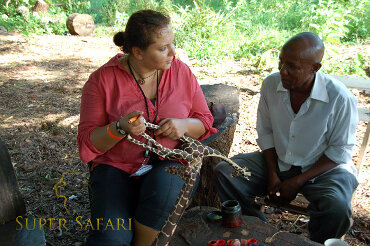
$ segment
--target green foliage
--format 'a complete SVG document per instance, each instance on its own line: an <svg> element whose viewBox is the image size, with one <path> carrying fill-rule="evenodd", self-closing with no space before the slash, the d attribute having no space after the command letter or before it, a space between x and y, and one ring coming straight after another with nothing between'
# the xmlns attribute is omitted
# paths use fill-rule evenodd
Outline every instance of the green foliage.
<svg viewBox="0 0 370 246"><path fill-rule="evenodd" d="M303 16L303 12L306 7L301 1L289 0L284 1L252 0L240 0L236 6L238 13L237 12L238 19L241 23L241 28L245 28L248 32L252 32L265 29L266 30L272 29L273 30L294 30L300 27L301 24L300 21Z"/></svg>
<svg viewBox="0 0 370 246"><path fill-rule="evenodd" d="M243 38L240 32L235 28L234 15L233 11L227 12L216 12L207 5L199 5L197 3L195 8L187 8L179 7L177 12L171 14L173 28L175 29L176 41L176 45L186 50L190 55L195 57L200 60L205 60L217 62L220 59L234 56L232 55L239 50Z"/></svg>
<svg viewBox="0 0 370 246"><path fill-rule="evenodd" d="M327 0L317 0L311 2L313 3L310 8L304 11L304 16L301 21L303 26L309 31L316 33L325 41L332 43L340 43L340 41L345 35L348 30L349 19L354 17L350 14L351 10L345 8L340 4L336 3L339 1Z"/></svg>
<svg viewBox="0 0 370 246"><path fill-rule="evenodd" d="M50 5L49 13L44 15L39 18L31 14L23 18L16 12L17 6L24 5L30 10L37 0L15 0L10 2L8 9L5 5L8 0L0 0L0 15L6 14L5 18L0 18L0 24L6 27L10 31L21 31L27 34L42 33L66 34L65 19L74 12L91 14L97 24L96 35L101 36L107 35L111 36L116 32L124 29L129 16L134 12L143 9L152 9L166 13L171 17L176 39L176 46L187 51L190 56L197 58L200 63L216 63L223 59L242 59L250 65L256 66L261 70L270 70L277 64L278 54L281 46L291 36L303 31L310 31L319 35L328 47L332 44L350 44L369 41L370 11L370 5L369 0L236 0L46 0ZM355 59L349 59L342 62L334 59L336 52L329 49L324 59L330 59L330 65L324 63L323 70L331 72L332 68L341 73L350 73L363 74L364 61L369 58L360 56ZM55 19L64 19L61 24Z"/></svg>
<svg viewBox="0 0 370 246"><path fill-rule="evenodd" d="M24 1L23 2L19 1L18 4L12 5L11 3L6 10L7 17L0 16L0 25L4 26L8 31L12 31L21 32L26 35L39 34L55 34L66 35L68 32L65 23L67 18L66 14L62 12L58 12L54 9L51 8L48 13L37 15L39 14L31 14L31 8L33 7L34 3L31 5L32 2ZM29 9L29 13L23 16L15 10L21 5L23 5Z"/></svg>
<svg viewBox="0 0 370 246"><path fill-rule="evenodd" d="M369 60L369 54L362 54L358 53L355 57L350 57L353 55L348 53L348 56L338 56L339 52L336 49L338 48L331 45L327 45L325 53L325 58L322 63L322 68L321 70L327 73L333 73L342 75L351 74L349 75L355 74L361 76L366 76L364 69L367 64L366 62Z"/></svg>
<svg viewBox="0 0 370 246"><path fill-rule="evenodd" d="M351 8L351 17L349 21L348 28L348 32L346 33L346 37L344 37L344 41L354 41L358 39L367 39L369 38L370 16L370 1L362 1L356 0L358 1L354 1L353 5L348 7Z"/></svg>
<svg viewBox="0 0 370 246"><path fill-rule="evenodd" d="M90 0L55 0L54 3L55 4L60 7L63 11L69 13L69 14L76 13L89 13L90 7Z"/></svg>

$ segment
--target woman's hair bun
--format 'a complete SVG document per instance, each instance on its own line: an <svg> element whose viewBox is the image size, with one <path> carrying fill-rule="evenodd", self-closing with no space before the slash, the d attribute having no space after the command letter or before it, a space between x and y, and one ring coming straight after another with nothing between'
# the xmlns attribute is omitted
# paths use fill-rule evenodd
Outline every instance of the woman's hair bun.
<svg viewBox="0 0 370 246"><path fill-rule="evenodd" d="M113 40L115 44L116 45L120 47L124 46L125 42L125 32L119 32L115 34L113 38Z"/></svg>

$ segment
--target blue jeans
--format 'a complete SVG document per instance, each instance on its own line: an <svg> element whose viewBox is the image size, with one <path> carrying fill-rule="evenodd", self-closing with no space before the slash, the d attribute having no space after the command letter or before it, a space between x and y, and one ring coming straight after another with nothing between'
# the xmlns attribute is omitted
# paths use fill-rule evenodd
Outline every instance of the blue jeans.
<svg viewBox="0 0 370 246"><path fill-rule="evenodd" d="M163 168L174 165L178 166L182 166L182 164L172 161L156 159L154 164L152 160L153 169L148 173L138 178L132 178L125 172L109 165L101 164L95 167L90 174L90 191L91 221L95 230L90 230L87 242L88 246L104 245L111 246L130 246L134 235L134 219L140 223L156 230L160 230L172 209L184 184L183 180L175 175L168 174ZM96 229L99 223L99 230Z"/></svg>
<svg viewBox="0 0 370 246"><path fill-rule="evenodd" d="M300 191L310 203L308 207L308 211L310 215L310 221L308 225L311 240L322 243L329 238L339 238L349 230L351 224L350 219L352 215L351 210L351 203L352 195L358 185L358 183L354 175L343 169L337 168L317 177L313 182L309 181L304 184ZM247 167L252 174L249 180L240 177L230 178L229 174L233 172L233 168L223 161L214 168L214 181L221 201L233 199L239 201L242 207L243 214L258 217L265 221L267 219L254 202L256 196L267 196L267 168L262 152L256 152L247 154L240 154L230 158L241 167ZM293 177L301 173L300 168L292 167L290 170L283 172L278 171L279 179L284 180Z"/></svg>

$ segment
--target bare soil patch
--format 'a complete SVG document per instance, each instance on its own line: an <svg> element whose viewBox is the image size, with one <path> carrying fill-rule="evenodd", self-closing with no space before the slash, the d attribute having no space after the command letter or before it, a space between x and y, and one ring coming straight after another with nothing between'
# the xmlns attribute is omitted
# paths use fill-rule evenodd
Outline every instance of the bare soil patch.
<svg viewBox="0 0 370 246"><path fill-rule="evenodd" d="M89 207L87 187L88 172L86 166L79 159L76 136L79 119L79 110L81 90L90 73L102 65L119 51L110 38L63 36L36 36L27 38L19 34L0 35L0 138L6 142L14 165L21 192L26 202L27 214L39 218L64 218L68 222L63 229L45 227L48 244L58 246L73 245L84 240L88 227L86 223L89 216ZM248 67L241 61L225 62L209 67L190 65L200 83L223 83L237 86L241 91L240 119L236 131L234 141L230 155L258 150L255 127L256 115L260 87L262 80L269 72L257 72L256 67ZM351 245L369 245L370 199L369 191L370 153L367 152L363 172L364 181L357 189L353 201L354 225L344 239ZM307 235L306 223L300 221L301 217L286 212L269 209L268 214L271 223L281 229ZM369 52L369 46L353 46L339 49L347 57L355 57L358 53ZM360 107L370 107L370 95L363 91L353 91L358 98ZM354 158L356 162L361 141L367 124L361 121L357 130L358 136ZM59 194L65 196L67 212L64 206L64 199L56 196L54 186ZM82 229L76 219L82 223Z"/></svg>

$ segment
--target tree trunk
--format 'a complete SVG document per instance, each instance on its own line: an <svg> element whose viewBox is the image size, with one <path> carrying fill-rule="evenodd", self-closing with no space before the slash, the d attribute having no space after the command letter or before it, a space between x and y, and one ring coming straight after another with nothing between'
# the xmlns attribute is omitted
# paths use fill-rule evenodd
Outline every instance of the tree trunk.
<svg viewBox="0 0 370 246"><path fill-rule="evenodd" d="M89 36L93 34L95 27L94 21L91 15L86 14L72 13L68 18L66 24L68 30L72 35Z"/></svg>
<svg viewBox="0 0 370 246"><path fill-rule="evenodd" d="M15 219L17 216L25 214L25 205L20 193L18 187L13 167L11 162L10 157L5 144L0 139L0 225L4 224L10 221Z"/></svg>
<svg viewBox="0 0 370 246"><path fill-rule="evenodd" d="M222 84L216 84L214 85L201 85L202 89L207 101L223 104L226 108L226 112L227 116L224 122L216 128L220 131L219 132L202 141L202 143L219 151L226 156L228 156L233 141L235 129L239 118L239 90L235 87ZM206 157L203 161L203 165L200 174L200 181L196 192L189 207L200 206L220 207L220 201L212 181L213 169L222 159L215 157Z"/></svg>

